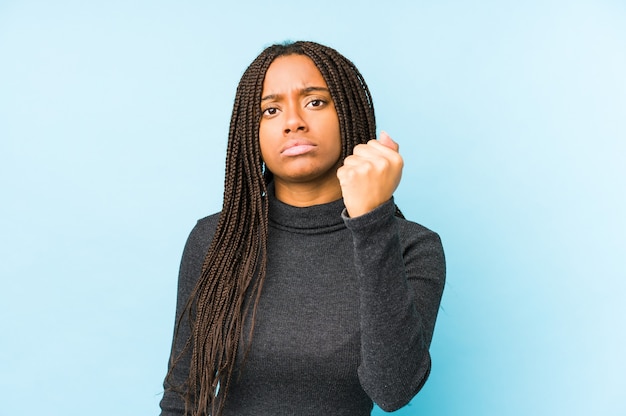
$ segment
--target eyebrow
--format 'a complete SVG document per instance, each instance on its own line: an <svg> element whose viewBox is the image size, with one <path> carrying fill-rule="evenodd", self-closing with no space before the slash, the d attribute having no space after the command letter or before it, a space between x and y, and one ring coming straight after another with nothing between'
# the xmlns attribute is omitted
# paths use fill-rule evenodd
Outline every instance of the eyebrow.
<svg viewBox="0 0 626 416"><path fill-rule="evenodd" d="M320 87L310 86L312 87L307 87L300 90L300 95L305 95L312 92L317 92L319 91L329 93L329 89L325 87ZM262 96L261 102L269 100L274 100L282 96L280 95L282 94L270 94L263 97Z"/></svg>

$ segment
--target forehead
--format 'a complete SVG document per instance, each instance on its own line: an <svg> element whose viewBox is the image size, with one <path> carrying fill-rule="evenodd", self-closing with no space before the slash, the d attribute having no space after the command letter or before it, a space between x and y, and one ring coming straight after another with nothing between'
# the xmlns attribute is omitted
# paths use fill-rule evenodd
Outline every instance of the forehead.
<svg viewBox="0 0 626 416"><path fill-rule="evenodd" d="M266 73L263 85L263 95L283 93L296 89L301 89L311 87L328 87L321 73L312 60L308 57L304 55L288 55L276 58L270 65Z"/></svg>

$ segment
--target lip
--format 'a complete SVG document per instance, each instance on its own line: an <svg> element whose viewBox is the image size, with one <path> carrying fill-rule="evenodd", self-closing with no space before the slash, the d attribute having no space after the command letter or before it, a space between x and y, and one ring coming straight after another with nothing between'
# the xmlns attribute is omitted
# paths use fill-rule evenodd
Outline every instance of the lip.
<svg viewBox="0 0 626 416"><path fill-rule="evenodd" d="M297 156L305 154L315 149L316 145L311 142L307 140L298 139L294 139L287 142L280 150L280 154L284 156Z"/></svg>

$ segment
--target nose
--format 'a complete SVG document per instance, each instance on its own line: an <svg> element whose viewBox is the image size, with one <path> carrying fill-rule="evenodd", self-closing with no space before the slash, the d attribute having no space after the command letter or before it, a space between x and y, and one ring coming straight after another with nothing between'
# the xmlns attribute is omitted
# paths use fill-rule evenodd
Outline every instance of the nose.
<svg viewBox="0 0 626 416"><path fill-rule="evenodd" d="M306 131L307 126L302 113L302 109L298 108L298 106L289 106L289 108L285 110L285 118L284 133L286 134L293 133L301 131Z"/></svg>

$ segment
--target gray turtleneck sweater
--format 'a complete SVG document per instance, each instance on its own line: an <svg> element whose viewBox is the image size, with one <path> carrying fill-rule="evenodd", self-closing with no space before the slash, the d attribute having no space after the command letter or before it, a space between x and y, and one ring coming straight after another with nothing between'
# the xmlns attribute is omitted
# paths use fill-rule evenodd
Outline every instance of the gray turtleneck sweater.
<svg viewBox="0 0 626 416"><path fill-rule="evenodd" d="M236 375L230 388L224 414L241 416L316 415L370 415L374 402L388 412L406 405L425 383L431 367L429 349L444 285L445 267L443 250L437 234L415 223L396 217L393 200L360 217L347 218L342 200L301 209L281 203L270 194L270 221L267 274L259 304L251 348L241 374ZM179 317L200 273L204 257L212 238L219 216L215 214L199 221L188 238L180 268L177 311ZM168 384L161 402L162 416L184 415L184 402L177 394L168 390ZM180 362L174 374L176 382L183 382L188 371L188 363ZM181 325L179 339L174 341L173 354L189 335L188 325Z"/></svg>

